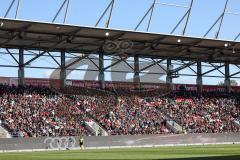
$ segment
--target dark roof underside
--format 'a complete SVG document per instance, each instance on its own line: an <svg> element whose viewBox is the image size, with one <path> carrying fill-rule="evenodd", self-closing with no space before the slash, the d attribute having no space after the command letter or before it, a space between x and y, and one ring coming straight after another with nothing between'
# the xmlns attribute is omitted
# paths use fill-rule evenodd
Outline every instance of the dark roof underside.
<svg viewBox="0 0 240 160"><path fill-rule="evenodd" d="M131 42L131 48L127 49L128 50L118 49L113 51L105 50L105 54L109 54L109 55L120 52L124 52L131 56L136 55L145 57L164 58L179 59L193 61L197 60L215 62L226 62L240 64L240 42L200 38L152 33L148 33L140 32L119 30L90 27L56 24L8 19L0 19L1 26L0 27L0 48L22 48L30 50L41 49L39 50L54 51L59 51L63 50L69 52L93 54L98 52L102 47L111 42L118 44L122 41ZM107 31L110 36L105 36Z"/></svg>

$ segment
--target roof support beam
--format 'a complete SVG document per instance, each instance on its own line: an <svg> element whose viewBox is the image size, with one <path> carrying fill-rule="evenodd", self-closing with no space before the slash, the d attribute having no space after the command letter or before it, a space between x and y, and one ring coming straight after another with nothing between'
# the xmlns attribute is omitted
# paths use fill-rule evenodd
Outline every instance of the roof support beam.
<svg viewBox="0 0 240 160"><path fill-rule="evenodd" d="M75 35L76 33L80 31L80 29L78 29L69 33L69 36L66 37L59 41L53 45L48 49L39 54L25 63L24 65L27 65L35 60L41 56L55 48L55 47L59 45L65 41L71 36Z"/></svg>
<svg viewBox="0 0 240 160"><path fill-rule="evenodd" d="M238 74L240 74L240 70L239 72L234 73L229 76L232 77ZM240 68L238 65L235 65L239 70Z"/></svg>
<svg viewBox="0 0 240 160"><path fill-rule="evenodd" d="M151 24L153 14L155 6L156 0L153 0L153 7L152 7L149 19L147 28L147 32L148 32Z"/></svg>
<svg viewBox="0 0 240 160"><path fill-rule="evenodd" d="M184 26L184 28L182 34L182 35L186 35L185 34L189 20L191 13L194 0L191 0L190 8L189 8L187 17L186 22Z"/></svg>
<svg viewBox="0 0 240 160"><path fill-rule="evenodd" d="M164 61L166 59L160 59L162 60L155 61L151 64L141 69L140 68L140 72L141 72L149 68L150 68L155 65Z"/></svg>
<svg viewBox="0 0 240 160"><path fill-rule="evenodd" d="M139 72L140 74L139 65L139 57L140 56L136 55L134 57L134 75L133 80L135 84L136 82L136 84L135 88L139 88L140 79Z"/></svg>
<svg viewBox="0 0 240 160"><path fill-rule="evenodd" d="M25 53L26 56L30 56L37 55L37 53L35 53L29 50L24 50L30 53ZM71 54L68 56L66 55L66 59L67 57L68 59L71 58L75 59L79 57L73 54L67 53L66 54ZM60 58L62 56L58 55L52 55L52 58L53 56L56 60L56 58ZM8 52L0 52L0 55L4 55L9 54ZM20 53L13 52L15 53L11 52L12 55L15 56L13 55L17 55ZM46 57L48 58L51 56L47 55L42 55L42 57ZM90 58L93 59L97 59L95 58ZM71 55L73 56L70 56Z"/></svg>
<svg viewBox="0 0 240 160"><path fill-rule="evenodd" d="M186 55L186 54L188 51L189 47L183 47L183 48L173 55L171 55L162 60L164 61L165 60L174 58L176 56L181 56ZM154 52L156 52L155 50ZM160 61L159 63L161 63ZM197 43L198 43L198 42L197 41ZM152 53L152 52L151 51L151 53Z"/></svg>
<svg viewBox="0 0 240 160"><path fill-rule="evenodd" d="M172 73L176 73L190 66L191 65L195 64L196 63L198 62L190 62L186 64L173 70Z"/></svg>
<svg viewBox="0 0 240 160"><path fill-rule="evenodd" d="M134 30L136 31L145 19L147 16L151 11L154 7L155 5L155 1L150 7L143 17L142 18L137 25Z"/></svg>
<svg viewBox="0 0 240 160"><path fill-rule="evenodd" d="M133 72L134 70L134 69L130 64L125 61L123 61L127 66L128 64L128 67L132 69ZM109 56L107 56L113 58L111 59L120 60L116 58L112 56L113 57Z"/></svg>
<svg viewBox="0 0 240 160"><path fill-rule="evenodd" d="M109 4L102 14L98 20L95 25L96 28L106 14L107 12L110 8L110 7L113 8L113 0L111 0ZM109 15L109 17L110 17L110 16Z"/></svg>
<svg viewBox="0 0 240 160"><path fill-rule="evenodd" d="M240 69L240 66L238 65L234 65L237 67Z"/></svg>
<svg viewBox="0 0 240 160"><path fill-rule="evenodd" d="M12 1L5 14L4 17L5 19L7 17L12 7L16 0L12 0Z"/></svg>
<svg viewBox="0 0 240 160"><path fill-rule="evenodd" d="M90 63L93 63L95 67L99 69L99 66L90 58L88 57L90 56L85 57L90 61L92 62Z"/></svg>
<svg viewBox="0 0 240 160"><path fill-rule="evenodd" d="M53 59L58 66L60 67L60 64L59 63L54 56L52 55L48 52L47 51L48 55L43 55L40 57L45 57L49 58L49 57ZM33 51L29 50L25 50L25 51L31 53L29 54L26 53L23 55L28 56L32 56L35 55L33 56L39 55ZM50 60L49 62L48 59L45 59L48 63L53 64ZM60 58L61 58L61 54L60 56L57 57Z"/></svg>
<svg viewBox="0 0 240 160"><path fill-rule="evenodd" d="M61 84L60 88L63 89L65 85L66 75L67 77L66 73L66 69L65 64L66 64L65 51L61 51L61 60L60 69L61 67L60 74L60 78Z"/></svg>
<svg viewBox="0 0 240 160"><path fill-rule="evenodd" d="M225 14L228 3L229 0L226 0L223 12L221 18L218 30L215 37L216 39L220 36L219 35L222 25Z"/></svg>
<svg viewBox="0 0 240 160"><path fill-rule="evenodd" d="M24 52L23 48L20 48L19 51L19 62L18 77L18 82L20 85L24 85L24 79L25 75L24 70Z"/></svg>
<svg viewBox="0 0 240 160"><path fill-rule="evenodd" d="M225 81L224 81L226 88L227 94L230 94L231 90L230 76L229 73L230 71L229 67L229 63L227 61L225 64Z"/></svg>
<svg viewBox="0 0 240 160"><path fill-rule="evenodd" d="M196 74L197 74L197 72L189 66L187 67ZM186 65L188 64L183 61L180 61L185 65Z"/></svg>
<svg viewBox="0 0 240 160"><path fill-rule="evenodd" d="M170 33L171 34L173 34L178 27L182 22L188 14L190 12L187 11L177 24Z"/></svg>
<svg viewBox="0 0 240 160"><path fill-rule="evenodd" d="M50 49L47 50L40 53L33 58L26 62L24 65L28 65L29 64L43 55L48 52L52 50L51 49L55 47L65 41L66 40L61 40L63 41L58 42L52 46L51 45Z"/></svg>
<svg viewBox="0 0 240 160"><path fill-rule="evenodd" d="M128 65L130 64L125 61L123 61L125 64L129 66L129 69L130 67L133 71L135 69L130 65Z"/></svg>
<svg viewBox="0 0 240 160"><path fill-rule="evenodd" d="M222 25L224 14L225 16L225 11L227 7L228 1L229 0L226 0L225 7L224 5L224 10L221 14L209 29L204 35L203 37L206 37L218 22L220 20L221 20L218 31L215 37L218 38L219 33Z"/></svg>
<svg viewBox="0 0 240 160"><path fill-rule="evenodd" d="M14 30L16 31L9 32L12 33L12 36L7 39L7 40L0 44L0 48L2 48L2 46L8 43L16 38L17 37L22 35L20 34L32 26L32 24L29 24L21 28ZM15 33L15 32L19 32L20 33Z"/></svg>
<svg viewBox="0 0 240 160"><path fill-rule="evenodd" d="M67 6L65 12L63 24L64 22L64 25L67 19L67 15L68 13L70 0L67 1Z"/></svg>
<svg viewBox="0 0 240 160"><path fill-rule="evenodd" d="M112 17L112 13L113 11L115 0L112 0L112 3L109 15L108 19L105 25L105 28L108 28Z"/></svg>
<svg viewBox="0 0 240 160"><path fill-rule="evenodd" d="M65 64L65 67L66 69L77 63L82 60L86 58L87 56L88 58L88 55L84 55L80 57L79 57L75 60L69 64Z"/></svg>
<svg viewBox="0 0 240 160"><path fill-rule="evenodd" d="M19 8L21 0L18 0L16 11L15 15L15 19L17 19L18 14L19 10Z"/></svg>
<svg viewBox="0 0 240 160"><path fill-rule="evenodd" d="M197 93L200 94L202 93L202 88L203 84L202 79L202 65L201 61L197 61L197 77L196 81L197 83Z"/></svg>
<svg viewBox="0 0 240 160"><path fill-rule="evenodd" d="M98 80L100 81L100 85L102 89L105 89L105 74L104 70L105 72L104 65L104 56L103 51L101 48L99 51L99 71Z"/></svg>
<svg viewBox="0 0 240 160"><path fill-rule="evenodd" d="M162 70L163 68L163 72L164 70L167 74L167 70L164 68L158 63L157 64ZM151 58L153 62L157 62L152 58Z"/></svg>
<svg viewBox="0 0 240 160"><path fill-rule="evenodd" d="M240 36L240 32L234 39L236 41Z"/></svg>
<svg viewBox="0 0 240 160"><path fill-rule="evenodd" d="M210 70L203 73L202 75L205 75L212 72L213 71L214 71L225 66L226 65L221 65L217 67L215 67L215 68Z"/></svg>
<svg viewBox="0 0 240 160"><path fill-rule="evenodd" d="M218 18L209 29L204 35L203 37L205 38L210 32L220 19L221 19L222 15L222 13Z"/></svg>
<svg viewBox="0 0 240 160"><path fill-rule="evenodd" d="M172 60L171 59L167 59L167 71L166 82L171 85L172 83L173 76L172 75Z"/></svg>
<svg viewBox="0 0 240 160"><path fill-rule="evenodd" d="M124 57L124 58L119 57L120 59L119 60L104 68L102 69L105 71L110 68L120 63L121 62L126 61L124 60L128 59L128 57Z"/></svg>
<svg viewBox="0 0 240 160"><path fill-rule="evenodd" d="M218 69L220 68L216 68L219 66L213 65L212 63L208 63L215 68L217 69L215 70L218 70L222 75L226 75L220 70Z"/></svg>
<svg viewBox="0 0 240 160"><path fill-rule="evenodd" d="M9 49L6 48L7 53L11 56L16 63L19 64L18 60L17 60L9 50Z"/></svg>
<svg viewBox="0 0 240 160"><path fill-rule="evenodd" d="M184 15L175 26L171 32L169 33L173 34L178 27L187 16L187 18L182 32L182 35L186 35L185 34L187 27L190 15L191 15L191 13L193 2L195 0L192 0L189 8Z"/></svg>
<svg viewBox="0 0 240 160"><path fill-rule="evenodd" d="M49 56L53 59L58 66L61 67L61 64L49 53L51 52L47 52ZM64 52L64 56L65 58L65 54ZM62 52L60 53L62 54ZM61 56L62 59L62 55Z"/></svg>
<svg viewBox="0 0 240 160"><path fill-rule="evenodd" d="M160 38L159 38L153 41L150 45L143 49L141 49L138 51L144 52L148 50L149 49L154 48L159 45L159 44L162 40L166 38L165 36Z"/></svg>
<svg viewBox="0 0 240 160"><path fill-rule="evenodd" d="M230 75L230 77L234 77L235 75L240 74L240 70L239 72L234 73Z"/></svg>
<svg viewBox="0 0 240 160"><path fill-rule="evenodd" d="M62 4L56 14L52 20L52 22L56 22L55 21L63 8L68 0L64 0Z"/></svg>

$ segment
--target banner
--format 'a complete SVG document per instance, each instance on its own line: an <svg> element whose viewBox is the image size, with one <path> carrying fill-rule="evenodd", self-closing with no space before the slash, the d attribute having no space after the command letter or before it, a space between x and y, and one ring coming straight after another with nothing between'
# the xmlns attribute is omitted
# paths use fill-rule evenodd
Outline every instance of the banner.
<svg viewBox="0 0 240 160"><path fill-rule="evenodd" d="M127 89L133 89L137 86L143 89L156 89L161 88L167 84L161 83L141 83L140 85L132 82L124 82L110 81L106 81L105 83L105 87L110 89L112 88L116 88L122 89L120 88ZM59 88L60 83L59 79L54 80L39 78L25 78L25 84L27 85L38 86L42 86L49 87L51 82L51 86L53 84L55 85L52 87L58 86ZM100 88L100 82L98 81L77 80L76 80L66 80L64 85L80 87L93 88ZM197 85L191 84L173 84L173 90L176 91L181 91L182 88L187 91L197 91ZM202 88L204 92L225 92L227 87L223 86L207 85L203 85L203 88ZM0 84L13 85L18 85L18 78L10 77L0 77ZM240 91L240 86L231 86L231 91L235 93L239 93Z"/></svg>
<svg viewBox="0 0 240 160"><path fill-rule="evenodd" d="M192 104L193 102L194 101L190 98L177 98L176 101L176 103L183 103Z"/></svg>

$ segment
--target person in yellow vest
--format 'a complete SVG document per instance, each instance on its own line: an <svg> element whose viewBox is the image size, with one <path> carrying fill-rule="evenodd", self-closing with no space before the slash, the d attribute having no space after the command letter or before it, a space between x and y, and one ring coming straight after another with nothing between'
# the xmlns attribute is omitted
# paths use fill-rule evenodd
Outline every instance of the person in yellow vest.
<svg viewBox="0 0 240 160"><path fill-rule="evenodd" d="M79 143L81 150L84 150L84 141L83 136L80 136Z"/></svg>

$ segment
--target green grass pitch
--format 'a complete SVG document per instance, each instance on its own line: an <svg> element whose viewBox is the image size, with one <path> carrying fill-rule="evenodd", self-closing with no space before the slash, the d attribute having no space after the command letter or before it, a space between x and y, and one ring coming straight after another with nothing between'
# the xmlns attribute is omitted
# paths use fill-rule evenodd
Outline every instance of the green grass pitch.
<svg viewBox="0 0 240 160"><path fill-rule="evenodd" d="M187 146L169 147L147 148L133 148L117 149L113 149L85 150L72 150L60 151L38 152L28 152L6 153L0 153L0 160L78 160L91 159L96 160L103 159L101 160L108 159L122 159L127 160L133 159L140 160L161 159L180 160L184 159L189 160L240 160L240 145L235 144L233 145L216 145L194 146Z"/></svg>

